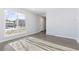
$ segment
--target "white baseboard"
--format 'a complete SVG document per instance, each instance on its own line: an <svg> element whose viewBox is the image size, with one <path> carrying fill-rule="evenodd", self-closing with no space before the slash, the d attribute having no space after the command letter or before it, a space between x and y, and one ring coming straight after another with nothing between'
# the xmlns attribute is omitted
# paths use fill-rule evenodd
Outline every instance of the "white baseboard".
<svg viewBox="0 0 79 59"><path fill-rule="evenodd" d="M75 37L71 37L59 35L53 35L51 36L56 36L66 38L72 39L76 40L77 43L79 43L79 38ZM45 34L48 35L52 35L50 34Z"/></svg>
<svg viewBox="0 0 79 59"><path fill-rule="evenodd" d="M28 33L19 33L9 36L5 36L3 40L0 41L0 42L4 42L9 40L13 40L19 38L30 35L35 34L41 32L39 31L40 32Z"/></svg>
<svg viewBox="0 0 79 59"><path fill-rule="evenodd" d="M72 39L76 39L76 37L71 37L59 35L54 35L56 36L66 38Z"/></svg>

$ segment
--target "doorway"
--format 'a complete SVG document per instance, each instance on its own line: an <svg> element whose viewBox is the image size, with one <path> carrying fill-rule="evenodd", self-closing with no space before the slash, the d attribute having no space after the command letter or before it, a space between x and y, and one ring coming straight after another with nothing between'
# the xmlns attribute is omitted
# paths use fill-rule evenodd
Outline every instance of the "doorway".
<svg viewBox="0 0 79 59"><path fill-rule="evenodd" d="M46 17L42 17L40 20L40 31L45 33L43 34L46 34Z"/></svg>

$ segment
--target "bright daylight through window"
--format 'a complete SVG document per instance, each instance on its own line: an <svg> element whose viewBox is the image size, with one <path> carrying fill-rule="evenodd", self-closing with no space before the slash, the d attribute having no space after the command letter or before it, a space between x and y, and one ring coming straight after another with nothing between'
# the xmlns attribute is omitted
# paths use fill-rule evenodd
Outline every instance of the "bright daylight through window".
<svg viewBox="0 0 79 59"><path fill-rule="evenodd" d="M26 18L24 14L23 13L19 13L15 11L10 10L6 10L4 11L5 15L5 34L8 35L15 34L21 32L23 32L25 29L25 20Z"/></svg>

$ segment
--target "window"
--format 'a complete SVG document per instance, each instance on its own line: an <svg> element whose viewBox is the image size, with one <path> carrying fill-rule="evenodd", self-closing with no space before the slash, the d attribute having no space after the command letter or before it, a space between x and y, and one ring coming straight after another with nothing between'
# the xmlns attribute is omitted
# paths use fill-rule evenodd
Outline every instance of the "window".
<svg viewBox="0 0 79 59"><path fill-rule="evenodd" d="M13 11L9 10L5 10L5 22L6 20L5 25L5 34L7 35L11 35L11 34L23 32L26 26L24 25L26 25L25 22L26 18L24 14Z"/></svg>
<svg viewBox="0 0 79 59"><path fill-rule="evenodd" d="M18 26L21 28L25 27L25 15L20 13L18 13Z"/></svg>
<svg viewBox="0 0 79 59"><path fill-rule="evenodd" d="M8 29L12 28L16 28L16 24L17 18L16 12L7 10L5 10L5 15L6 23L6 27L4 28Z"/></svg>

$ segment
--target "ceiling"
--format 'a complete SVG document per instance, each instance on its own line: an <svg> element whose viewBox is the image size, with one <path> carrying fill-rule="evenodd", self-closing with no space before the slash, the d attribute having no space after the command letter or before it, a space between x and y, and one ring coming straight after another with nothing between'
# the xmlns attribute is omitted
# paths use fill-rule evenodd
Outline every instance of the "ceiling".
<svg viewBox="0 0 79 59"><path fill-rule="evenodd" d="M42 16L46 16L46 10L48 9L44 8L28 8L28 10L33 12Z"/></svg>

